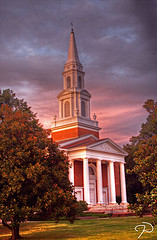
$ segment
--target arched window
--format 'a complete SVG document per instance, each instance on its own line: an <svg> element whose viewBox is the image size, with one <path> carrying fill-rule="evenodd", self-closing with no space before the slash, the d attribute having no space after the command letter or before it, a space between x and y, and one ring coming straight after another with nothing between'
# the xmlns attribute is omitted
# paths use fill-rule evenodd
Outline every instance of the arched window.
<svg viewBox="0 0 157 240"><path fill-rule="evenodd" d="M71 88L71 79L69 75L67 78L67 88Z"/></svg>
<svg viewBox="0 0 157 240"><path fill-rule="evenodd" d="M89 167L89 175L95 175L93 168L90 166Z"/></svg>
<svg viewBox="0 0 157 240"><path fill-rule="evenodd" d="M81 101L81 114L84 118L86 116L86 112L85 103L84 101Z"/></svg>
<svg viewBox="0 0 157 240"><path fill-rule="evenodd" d="M82 77L78 76L78 88L82 88L82 85L81 78Z"/></svg>
<svg viewBox="0 0 157 240"><path fill-rule="evenodd" d="M64 113L65 117L69 117L70 115L70 105L69 101L66 101L64 106L65 114Z"/></svg>

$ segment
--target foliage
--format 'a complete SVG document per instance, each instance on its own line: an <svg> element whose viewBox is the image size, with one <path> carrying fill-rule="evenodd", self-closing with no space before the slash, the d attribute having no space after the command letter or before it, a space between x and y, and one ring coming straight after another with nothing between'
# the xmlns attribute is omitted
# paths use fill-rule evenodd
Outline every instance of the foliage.
<svg viewBox="0 0 157 240"><path fill-rule="evenodd" d="M138 176L138 177L140 181L145 188L149 190L157 186L157 134L151 138L140 142L139 146L138 151L135 152L134 156L134 162L136 163L132 171L139 175Z"/></svg>
<svg viewBox="0 0 157 240"><path fill-rule="evenodd" d="M138 151L140 142L144 140L146 140L157 134L157 103L153 100L147 100L143 106L149 114L146 121L147 122L142 124L141 129L138 136L136 137L132 137L130 140L130 144L125 145L124 148L129 154L128 155L125 159L126 161L126 169L129 170L134 168L135 164L134 160L133 160L135 156L134 154ZM138 177L138 173L132 171L132 175L127 174L126 177L127 188L128 202L131 203L137 203L136 192L143 194L146 190L145 186L140 182ZM127 173L129 172L128 170Z"/></svg>
<svg viewBox="0 0 157 240"><path fill-rule="evenodd" d="M77 215L79 215L83 213L83 211L87 211L88 209L88 205L86 201L78 201L77 204Z"/></svg>
<svg viewBox="0 0 157 240"><path fill-rule="evenodd" d="M142 215L149 210L153 215L157 215L157 162L157 135L156 133L153 137L147 140L141 141L139 145L138 151L136 151L134 155L135 155L134 162L135 160L135 165L133 169L128 172L132 173L133 172L138 175L138 178L142 185L145 189L145 192L142 194L136 194L137 202L138 203L132 204L131 204L129 208L136 211L135 212L140 216L144 216Z"/></svg>
<svg viewBox="0 0 157 240"><path fill-rule="evenodd" d="M68 178L68 161L63 152L59 151L56 145L48 139L48 132L42 128L38 121L32 113L26 110L22 110L14 107L10 108L5 104L1 104L0 109L0 178L0 218L2 218L3 225L9 228L12 232L12 239L20 239L19 230L20 223L26 220L36 212L48 212L57 222L61 216L65 216L70 222L74 221L76 213L76 200L73 194L73 189ZM9 220L12 224L7 224Z"/></svg>
<svg viewBox="0 0 157 240"><path fill-rule="evenodd" d="M18 99L13 91L9 89L6 89L2 91L0 89L0 108L3 105L7 105L9 107L14 111L19 111L19 110L21 111L29 114L30 120L35 119L36 115L37 114L34 114L31 110L31 109L23 99Z"/></svg>
<svg viewBox="0 0 157 240"><path fill-rule="evenodd" d="M154 188L150 193L147 191L146 190L145 194L136 194L137 199L137 203L133 204L131 204L127 207L132 211L136 211L134 212L140 217L144 217L142 216L146 213L150 213L151 212L153 216L157 216L157 188Z"/></svg>

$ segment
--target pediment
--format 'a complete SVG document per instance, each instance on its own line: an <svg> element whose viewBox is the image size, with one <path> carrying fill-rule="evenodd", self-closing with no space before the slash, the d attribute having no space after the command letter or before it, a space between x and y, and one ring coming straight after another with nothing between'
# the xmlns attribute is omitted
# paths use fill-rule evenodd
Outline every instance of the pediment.
<svg viewBox="0 0 157 240"><path fill-rule="evenodd" d="M118 154L127 155L127 153L118 145L111 140L109 139L105 140L99 141L98 142L93 144L89 146L89 150L90 149L97 151L100 151L105 153L109 153Z"/></svg>
<svg viewBox="0 0 157 240"><path fill-rule="evenodd" d="M67 95L70 94L74 93L74 90L72 89L64 89L58 94L57 98L59 99L59 98ZM80 91L76 91L79 92L80 92L80 94L84 95L90 98L91 98L91 94L85 89L84 89Z"/></svg>
<svg viewBox="0 0 157 240"><path fill-rule="evenodd" d="M71 91L69 90L63 90L58 94L57 98L59 98L66 95L71 93Z"/></svg>
<svg viewBox="0 0 157 240"><path fill-rule="evenodd" d="M85 89L80 92L80 93L87 96L91 98L91 94Z"/></svg>

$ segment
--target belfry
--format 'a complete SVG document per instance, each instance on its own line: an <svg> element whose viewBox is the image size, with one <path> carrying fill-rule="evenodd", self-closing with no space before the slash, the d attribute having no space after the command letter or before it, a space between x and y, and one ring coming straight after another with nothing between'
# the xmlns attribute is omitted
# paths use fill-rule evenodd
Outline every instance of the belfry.
<svg viewBox="0 0 157 240"><path fill-rule="evenodd" d="M63 90L58 94L59 108L59 118L57 121L55 116L52 123L51 134L53 140L59 144L59 148L65 151L71 166L69 170L69 178L72 184L74 185L77 199L86 201L91 206L99 204L100 205L117 205L117 199L120 199L122 205L127 205L126 187L124 165L125 163L124 158L127 154L124 150L109 138L99 139L99 133L100 129L94 113L93 117L93 121L90 116L90 101L91 95L85 87L85 83L84 79L85 73L82 65L79 59L73 28L71 30L69 48L68 57L64 66L63 79Z"/></svg>

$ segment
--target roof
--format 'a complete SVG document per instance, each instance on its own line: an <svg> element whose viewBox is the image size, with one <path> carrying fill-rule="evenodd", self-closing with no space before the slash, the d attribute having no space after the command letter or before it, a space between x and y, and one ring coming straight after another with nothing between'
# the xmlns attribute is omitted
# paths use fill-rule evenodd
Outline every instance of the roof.
<svg viewBox="0 0 157 240"><path fill-rule="evenodd" d="M89 150L97 152L108 153L121 155L125 156L128 155L126 151L125 151L118 145L115 142L108 138L100 139L96 138L93 134L89 134L73 139L59 143L60 148L61 148L67 151L77 151L83 149Z"/></svg>
<svg viewBox="0 0 157 240"><path fill-rule="evenodd" d="M77 48L76 44L75 37L73 30L72 29L70 37L69 50L68 54L67 63L70 62L74 61L79 62L80 62L79 60Z"/></svg>

